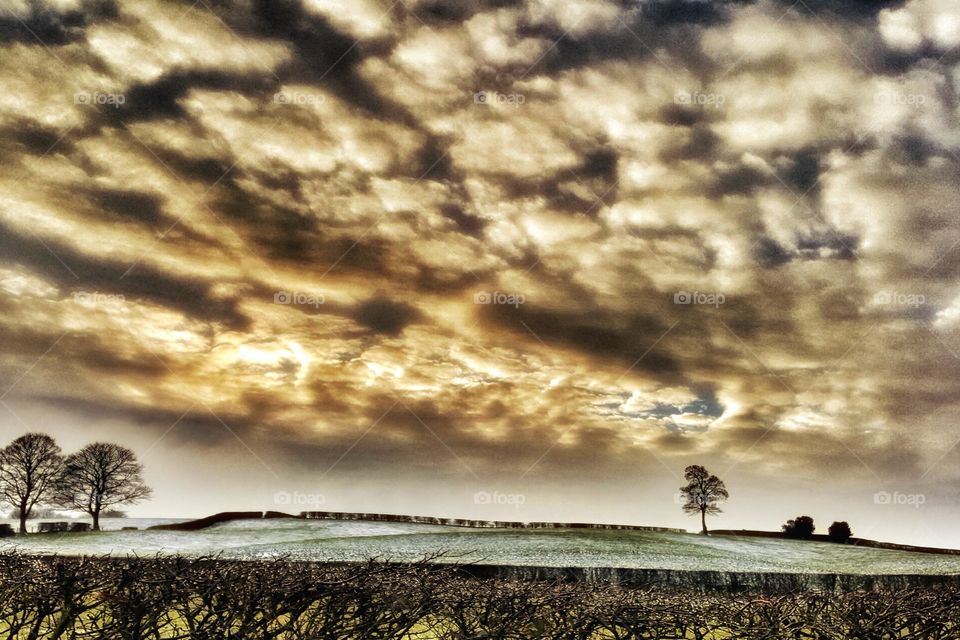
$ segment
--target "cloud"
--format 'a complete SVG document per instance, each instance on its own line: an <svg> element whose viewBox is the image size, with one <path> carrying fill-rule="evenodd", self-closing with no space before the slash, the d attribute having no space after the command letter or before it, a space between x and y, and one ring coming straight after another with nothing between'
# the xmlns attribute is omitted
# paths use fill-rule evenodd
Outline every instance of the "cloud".
<svg viewBox="0 0 960 640"><path fill-rule="evenodd" d="M344 473L405 469L420 477L531 477L543 482L581 472L625 481L640 456L653 462L641 472L650 478L698 459L718 468L811 479L845 464L850 488L907 478L956 478L937 463L949 442L957 395L957 159L955 26L945 4L926 0L881 3L681 2L546 1L469 3L236 0L197 5L135 1L20 3L0 23L0 151L0 306L3 310L0 370L11 380L29 370L11 395L160 435L181 417L171 441L207 453L232 438L309 478L337 463Z"/></svg>
<svg viewBox="0 0 960 640"><path fill-rule="evenodd" d="M879 30L886 43L896 49L907 51L915 50L927 42L941 52L945 52L960 44L960 21L957 17L951 2L939 0L911 0L899 6L883 9L879 15Z"/></svg>

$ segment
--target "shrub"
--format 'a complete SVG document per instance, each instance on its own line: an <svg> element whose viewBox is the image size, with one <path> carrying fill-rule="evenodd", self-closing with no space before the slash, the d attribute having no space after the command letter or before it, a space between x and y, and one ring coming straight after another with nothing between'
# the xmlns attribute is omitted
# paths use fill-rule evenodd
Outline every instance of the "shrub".
<svg viewBox="0 0 960 640"><path fill-rule="evenodd" d="M815 528L814 522L812 518L808 516L800 516L795 519L788 520L782 527L785 537L793 539L810 539L814 532Z"/></svg>
<svg viewBox="0 0 960 640"><path fill-rule="evenodd" d="M846 543L852 536L852 532L849 524L845 521L835 521L830 526L828 530L828 537L831 542Z"/></svg>

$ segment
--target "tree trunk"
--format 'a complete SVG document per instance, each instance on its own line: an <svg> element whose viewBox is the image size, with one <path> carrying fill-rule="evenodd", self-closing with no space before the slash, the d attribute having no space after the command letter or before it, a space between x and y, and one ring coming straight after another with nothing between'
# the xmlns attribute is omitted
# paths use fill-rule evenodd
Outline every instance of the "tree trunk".
<svg viewBox="0 0 960 640"><path fill-rule="evenodd" d="M27 533L26 523L27 519L27 514L26 512L27 506L25 502L21 502L20 506L19 521L19 533L22 535Z"/></svg>
<svg viewBox="0 0 960 640"><path fill-rule="evenodd" d="M100 509L95 509L92 513L93 520L93 524L92 531L100 531L99 520L100 513Z"/></svg>
<svg viewBox="0 0 960 640"><path fill-rule="evenodd" d="M705 509L701 509L702 530L702 534L705 535L709 535L709 534L706 523L705 517L706 511Z"/></svg>

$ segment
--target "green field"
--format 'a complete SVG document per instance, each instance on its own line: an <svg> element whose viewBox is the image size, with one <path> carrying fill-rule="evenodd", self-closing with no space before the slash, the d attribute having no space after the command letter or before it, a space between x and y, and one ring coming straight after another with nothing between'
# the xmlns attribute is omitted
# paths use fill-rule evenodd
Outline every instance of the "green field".
<svg viewBox="0 0 960 640"><path fill-rule="evenodd" d="M149 555L161 553L191 556L216 554L235 559L264 559L284 557L308 560L365 560L372 557L393 560L415 560L435 552L446 552L457 560L507 565L562 567L606 567L757 572L884 574L960 574L960 557L866 548L828 543L757 538L709 537L693 534L575 529L539 530L497 529L473 529L417 524L353 521L249 520L226 523L195 532L155 531L107 531L96 533L34 535L2 541L0 547L28 552L76 555ZM107 526L149 524L141 521L119 520Z"/></svg>

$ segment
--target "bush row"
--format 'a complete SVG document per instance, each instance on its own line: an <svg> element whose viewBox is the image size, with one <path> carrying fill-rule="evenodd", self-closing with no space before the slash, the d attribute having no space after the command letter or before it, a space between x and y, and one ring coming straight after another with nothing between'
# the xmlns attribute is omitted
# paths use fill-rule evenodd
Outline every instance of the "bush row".
<svg viewBox="0 0 960 640"><path fill-rule="evenodd" d="M42 557L0 553L0 638L39 640L97 638L116 640L226 639L281 640L428 638L570 639L607 638L784 640L789 639L873 640L889 638L955 639L960 637L957 614L960 592L956 587L839 594L811 592L776 596L703 594L679 590L633 589L604 584L472 578L455 566L434 564L435 557L404 565L377 563L338 565L282 561L227 561L215 558L158 557L142 559Z"/></svg>

